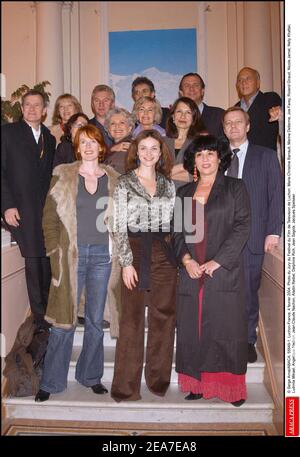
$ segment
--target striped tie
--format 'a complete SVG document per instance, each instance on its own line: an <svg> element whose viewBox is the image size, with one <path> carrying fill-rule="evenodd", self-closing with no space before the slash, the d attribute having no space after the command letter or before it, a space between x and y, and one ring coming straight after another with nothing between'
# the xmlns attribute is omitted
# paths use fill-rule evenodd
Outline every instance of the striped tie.
<svg viewBox="0 0 300 457"><path fill-rule="evenodd" d="M239 159L237 155L237 153L241 150L238 148L236 148L232 150L232 152L233 154L230 166L227 173L227 176L238 178L239 166Z"/></svg>

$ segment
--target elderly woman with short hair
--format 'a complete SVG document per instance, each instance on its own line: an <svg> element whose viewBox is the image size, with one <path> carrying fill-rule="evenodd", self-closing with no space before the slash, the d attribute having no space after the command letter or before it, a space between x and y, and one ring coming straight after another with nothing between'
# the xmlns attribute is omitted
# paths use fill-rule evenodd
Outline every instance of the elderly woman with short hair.
<svg viewBox="0 0 300 457"><path fill-rule="evenodd" d="M124 108L114 108L108 112L105 122L105 128L109 133L114 142L114 143L110 148L108 155L105 161L106 164L111 166L121 174L125 173L125 165L129 147L132 141L132 131L135 125L132 115Z"/></svg>
<svg viewBox="0 0 300 457"><path fill-rule="evenodd" d="M157 131L163 136L167 135L164 129L158 125L161 121L162 115L162 110L160 104L157 100L147 96L144 97L142 97L135 102L132 113L135 119L138 124L132 134L133 138L136 138L138 134L144 130L148 130L152 129Z"/></svg>

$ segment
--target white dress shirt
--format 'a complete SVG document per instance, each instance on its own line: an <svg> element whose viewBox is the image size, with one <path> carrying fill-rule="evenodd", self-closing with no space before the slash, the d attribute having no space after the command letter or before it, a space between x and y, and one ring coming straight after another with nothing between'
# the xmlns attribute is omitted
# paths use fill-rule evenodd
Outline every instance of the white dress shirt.
<svg viewBox="0 0 300 457"><path fill-rule="evenodd" d="M41 123L38 128L38 129L33 128L29 123L25 121L29 126L31 129L35 139L35 140L38 145L39 137L40 139L41 129Z"/></svg>
<svg viewBox="0 0 300 457"><path fill-rule="evenodd" d="M238 147L239 151L237 152L237 156L239 160L239 165L238 178L241 179L242 179L243 169L247 151L249 142L247 139L245 142ZM230 144L231 151L232 150L237 148ZM227 175L227 170L225 174Z"/></svg>

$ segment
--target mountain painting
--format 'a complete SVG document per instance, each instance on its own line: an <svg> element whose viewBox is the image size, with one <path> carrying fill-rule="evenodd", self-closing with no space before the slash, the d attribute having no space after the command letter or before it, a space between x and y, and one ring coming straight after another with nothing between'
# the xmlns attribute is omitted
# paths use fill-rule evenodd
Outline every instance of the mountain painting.
<svg viewBox="0 0 300 457"><path fill-rule="evenodd" d="M131 95L131 83L137 76L145 76L154 82L157 98L162 106L169 106L178 96L178 85L184 73L197 72L196 29L170 29L166 30L154 30L115 32L109 32L110 79L110 84L116 95L116 105L132 111L133 102Z"/></svg>

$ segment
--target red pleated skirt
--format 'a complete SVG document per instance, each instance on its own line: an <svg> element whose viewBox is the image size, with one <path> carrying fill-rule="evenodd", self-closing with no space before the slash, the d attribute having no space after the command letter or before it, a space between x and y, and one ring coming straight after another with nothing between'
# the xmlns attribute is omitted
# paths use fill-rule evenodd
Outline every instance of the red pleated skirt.
<svg viewBox="0 0 300 457"><path fill-rule="evenodd" d="M226 372L201 372L201 380L189 376L181 373L178 374L178 383L182 392L191 392L197 394L202 394L204 399L218 398L223 401L232 403L242 399L246 400L247 396L246 381L246 374L238 375ZM203 296L203 285L200 289L199 298L199 311L198 315L199 335L201 334L202 300Z"/></svg>

